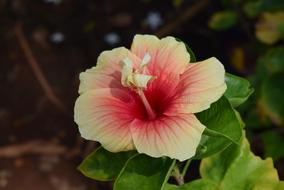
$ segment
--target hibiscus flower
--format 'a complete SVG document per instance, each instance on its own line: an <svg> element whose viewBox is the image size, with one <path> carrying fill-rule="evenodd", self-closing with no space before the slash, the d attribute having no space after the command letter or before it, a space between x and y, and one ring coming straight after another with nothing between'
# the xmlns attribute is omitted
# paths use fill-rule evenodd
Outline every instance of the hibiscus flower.
<svg viewBox="0 0 284 190"><path fill-rule="evenodd" d="M123 47L116 48L112 50L102 52L98 58L96 66L81 73L80 78L79 96L76 102L74 113L75 121L78 125L81 135L86 139L100 142L103 147L109 151L113 152L126 151L136 149L139 153L143 153L153 157L159 157L166 156L183 161L194 156L205 127L193 114L207 109L224 94L226 87L224 79L225 71L223 65L214 57L200 62L190 63L190 56L184 44L171 37L159 39L152 35L135 35L130 51Z"/></svg>

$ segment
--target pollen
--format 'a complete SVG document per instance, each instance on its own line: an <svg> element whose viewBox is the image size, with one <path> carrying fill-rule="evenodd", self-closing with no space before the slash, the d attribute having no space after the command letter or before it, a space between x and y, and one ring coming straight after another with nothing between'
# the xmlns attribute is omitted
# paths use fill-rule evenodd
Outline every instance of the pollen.
<svg viewBox="0 0 284 190"><path fill-rule="evenodd" d="M156 77L151 75L145 74L145 69L150 62L151 58L150 54L148 53L146 53L140 63L137 69L134 69L132 60L127 57L123 59L120 63L122 67L121 72L121 84L125 87L127 87L137 89L145 89L150 81L154 80Z"/></svg>
<svg viewBox="0 0 284 190"><path fill-rule="evenodd" d="M148 83L156 78L155 76L145 74L145 70L148 64L150 63L151 57L149 53L146 53L140 63L137 69L133 69L133 63L130 58L126 58L124 59L120 62L122 66L121 75L121 82L124 87L128 87L135 90L140 97L142 101L147 112L148 116L149 119L153 119L156 118L156 115L148 101L143 91L143 90L147 88Z"/></svg>

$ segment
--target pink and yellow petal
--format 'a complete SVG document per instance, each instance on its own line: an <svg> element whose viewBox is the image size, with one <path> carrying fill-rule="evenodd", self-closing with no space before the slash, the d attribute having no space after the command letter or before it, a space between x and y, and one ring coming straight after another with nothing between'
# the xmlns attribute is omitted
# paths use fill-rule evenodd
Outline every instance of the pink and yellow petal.
<svg viewBox="0 0 284 190"><path fill-rule="evenodd" d="M140 60L138 57L133 54L127 49L123 47L119 47L109 51L106 51L102 52L98 58L97 62L97 66L90 69L88 69L80 74L80 80L79 93L81 94L89 90L95 89L108 88L123 88L121 84L121 67L120 63L123 59L128 58L133 62L134 67L137 67Z"/></svg>
<svg viewBox="0 0 284 190"><path fill-rule="evenodd" d="M168 116L162 117L156 120L150 120L146 121L137 119L132 122L131 127L131 132L134 144L136 148L139 153L144 153L150 156L154 157L158 157L167 156L171 158L176 159L183 161L192 157L195 155L197 147L201 139L201 136L205 128L198 120L193 114L180 114L175 116Z"/></svg>
<svg viewBox="0 0 284 190"><path fill-rule="evenodd" d="M136 55L142 59L148 52L151 58L147 68L150 74L159 77L163 73L172 73L179 74L183 73L187 65L190 61L190 56L187 51L185 46L183 42L178 42L175 38L171 37L162 38L160 41L156 36L150 35L135 35L131 48L131 51Z"/></svg>
<svg viewBox="0 0 284 190"><path fill-rule="evenodd" d="M82 94L77 100L75 104L74 115L75 121L78 125L82 137L86 139L100 142L104 148L112 152L126 151L134 148L130 131L130 125L134 118L134 114L136 103L132 97L128 94L121 90L117 89L101 89L88 91Z"/></svg>
<svg viewBox="0 0 284 190"><path fill-rule="evenodd" d="M176 112L181 113L195 113L200 112L209 108L211 104L219 99L224 93L226 89L225 77L225 73L224 66L215 58L213 57L208 59L194 64L190 64L184 74L181 75L180 81L178 86L175 95L170 103L169 108L166 112L167 115L175 114Z"/></svg>

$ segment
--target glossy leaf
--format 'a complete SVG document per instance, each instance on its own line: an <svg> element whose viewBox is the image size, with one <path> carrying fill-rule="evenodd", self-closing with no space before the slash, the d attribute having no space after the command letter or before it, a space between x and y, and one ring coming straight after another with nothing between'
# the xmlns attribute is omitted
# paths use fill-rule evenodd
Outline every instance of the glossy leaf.
<svg viewBox="0 0 284 190"><path fill-rule="evenodd" d="M210 20L208 24L211 29L218 30L225 30L233 26L237 23L237 16L235 12L231 11L222 11L214 13Z"/></svg>
<svg viewBox="0 0 284 190"><path fill-rule="evenodd" d="M200 168L200 173L203 180L210 180L218 186L218 190L228 190L255 189L264 190L268 189L271 190L276 189L283 184L279 182L277 171L273 166L273 162L270 158L263 160L253 154L250 150L249 144L245 137L243 137L240 143L242 145L238 146L233 144L222 152L206 159L202 160ZM266 184L264 186L259 184Z"/></svg>
<svg viewBox="0 0 284 190"><path fill-rule="evenodd" d="M236 110L234 109L235 114L239 122L242 129L245 127L245 124L242 118L241 117L240 113Z"/></svg>
<svg viewBox="0 0 284 190"><path fill-rule="evenodd" d="M284 70L283 72L279 72L271 75L268 78L264 83L262 87L261 94L261 103L265 111L270 117L274 123L279 124L280 124L284 123L284 98L283 100L284 94L284 87L283 83L284 79Z"/></svg>
<svg viewBox="0 0 284 190"><path fill-rule="evenodd" d="M147 156L143 154L140 154L135 156L128 161L118 177L115 182L114 186L114 190L139 190L158 190L163 189L171 173L173 167L175 163L175 161L165 157L161 158L154 158Z"/></svg>
<svg viewBox="0 0 284 190"><path fill-rule="evenodd" d="M235 141L225 134L221 133L217 131L212 130L208 128L204 128L206 129L203 131L203 133L205 136L214 137L219 137L224 138L232 142L233 143L237 144L239 143Z"/></svg>
<svg viewBox="0 0 284 190"><path fill-rule="evenodd" d="M241 129L241 124L238 118L228 100L224 96L219 100L211 105L210 109L209 109L197 114L198 119L209 129L217 132L227 136L234 141L239 141L242 134ZM203 134L200 144L197 150L196 156L193 158L198 159L206 157L216 153L224 149L232 143L231 141L224 137L208 136Z"/></svg>
<svg viewBox="0 0 284 190"><path fill-rule="evenodd" d="M195 180L189 183L187 183L181 186L178 186L170 184L166 184L165 188L162 190L218 190L218 186L213 182L211 180L207 180L199 179L197 180Z"/></svg>
<svg viewBox="0 0 284 190"><path fill-rule="evenodd" d="M109 152L101 147L86 157L84 161L80 164L79 169L84 175L88 177L96 180L105 181L113 180L116 178L126 162L130 157L136 154L138 154L134 151L125 152L113 153Z"/></svg>
<svg viewBox="0 0 284 190"><path fill-rule="evenodd" d="M251 88L250 82L247 80L243 78L227 73L226 72L225 80L227 85L227 89L225 93L225 95L228 99L234 108L245 102L253 92L254 91L253 88Z"/></svg>

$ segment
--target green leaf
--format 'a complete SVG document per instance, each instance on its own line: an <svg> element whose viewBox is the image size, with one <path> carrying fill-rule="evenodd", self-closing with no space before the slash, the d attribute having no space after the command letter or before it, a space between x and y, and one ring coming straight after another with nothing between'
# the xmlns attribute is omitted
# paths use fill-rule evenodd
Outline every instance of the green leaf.
<svg viewBox="0 0 284 190"><path fill-rule="evenodd" d="M79 166L79 170L86 176L93 179L102 181L106 181L113 180L116 178L123 167L126 161L132 156L138 153L134 151L125 152L113 153L109 152L101 147L99 147L99 148L85 158L85 159Z"/></svg>
<svg viewBox="0 0 284 190"><path fill-rule="evenodd" d="M202 160L200 168L200 173L203 180L210 180L218 186L218 190L240 190L247 189L270 190L277 189L281 184L278 177L277 170L273 166L273 162L271 158L264 160L254 155L250 150L249 144L244 135L239 146L233 144L222 152L211 157Z"/></svg>
<svg viewBox="0 0 284 190"><path fill-rule="evenodd" d="M208 129L210 128L205 128L204 132L202 133L205 135L211 137L219 137L224 138L232 142L233 143L237 144L239 143L235 141L228 136L222 133L212 130Z"/></svg>
<svg viewBox="0 0 284 190"><path fill-rule="evenodd" d="M263 106L264 110L270 117L274 123L279 124L283 124L284 122L284 98L283 100L284 94L284 87L283 83L284 79L284 71L282 72L274 73L265 80L261 91L261 105Z"/></svg>
<svg viewBox="0 0 284 190"><path fill-rule="evenodd" d="M237 23L237 14L235 12L231 11L222 11L214 13L210 20L208 24L210 28L215 30L219 30L219 31L228 29L233 26Z"/></svg>
<svg viewBox="0 0 284 190"><path fill-rule="evenodd" d="M269 48L269 50L265 52L265 54L258 59L257 62L256 72L254 76L252 81L257 92L256 91L255 95L258 99L261 94L261 91L262 85L264 82L271 74L283 71L284 69L284 46L279 46L277 47Z"/></svg>
<svg viewBox="0 0 284 190"><path fill-rule="evenodd" d="M283 150L284 144L284 139L280 134L275 131L267 131L263 133L262 132L261 136L264 146L264 151L265 157L272 157L274 161L276 161L282 158L284 158L284 148Z"/></svg>
<svg viewBox="0 0 284 190"><path fill-rule="evenodd" d="M215 131L224 135L228 137L234 141L238 142L242 134L241 124L231 105L228 100L224 97L223 97L211 105L210 109L209 109L197 114L198 119L209 129ZM220 137L207 136L203 134L201 141L196 154L194 158L197 159L203 158L211 155L223 150L231 144L232 142L226 138Z"/></svg>
<svg viewBox="0 0 284 190"><path fill-rule="evenodd" d="M250 1L246 3L245 3L243 7L243 11L245 12L248 17L253 18L259 15L261 12L259 5L259 1Z"/></svg>
<svg viewBox="0 0 284 190"><path fill-rule="evenodd" d="M274 186L274 190L283 190L284 188L284 181L281 181Z"/></svg>
<svg viewBox="0 0 284 190"><path fill-rule="evenodd" d="M191 63L196 62L196 57L194 53L190 47L189 47L187 43L183 42L181 39L177 38L174 38L178 41L184 43L184 44L186 47L187 51L190 55L190 61Z"/></svg>
<svg viewBox="0 0 284 190"><path fill-rule="evenodd" d="M154 158L147 156L143 154L139 154L128 160L124 168L119 175L115 182L114 186L114 190L158 190L163 189L168 179L175 164L175 161L165 157L161 158Z"/></svg>
<svg viewBox="0 0 284 190"><path fill-rule="evenodd" d="M254 17L258 15L263 12L271 12L282 11L284 8L284 1L282 0L255 0L251 1L244 1L246 2L243 8L245 13L250 17Z"/></svg>
<svg viewBox="0 0 284 190"><path fill-rule="evenodd" d="M234 108L245 102L252 93L253 93L254 89L250 87L252 86L251 85L248 80L245 79L228 73L226 73L225 78L225 79L227 86L227 91L226 89L225 95L228 99Z"/></svg>
<svg viewBox="0 0 284 190"><path fill-rule="evenodd" d="M245 127L245 124L241 117L240 113L236 110L234 109L235 114L239 122L242 129Z"/></svg>
<svg viewBox="0 0 284 190"><path fill-rule="evenodd" d="M284 39L284 21L282 22L278 25L278 31L280 35L280 37L283 41Z"/></svg>
<svg viewBox="0 0 284 190"><path fill-rule="evenodd" d="M178 186L170 184L166 184L165 188L162 190L218 190L218 186L213 182L211 180L207 180L199 179L197 180L195 180L189 183L187 183L181 186Z"/></svg>
<svg viewBox="0 0 284 190"><path fill-rule="evenodd" d="M276 11L284 9L284 1L282 0L260 0L259 3L259 9L262 11Z"/></svg>
<svg viewBox="0 0 284 190"><path fill-rule="evenodd" d="M284 47L282 46L277 46L279 47L271 48L265 53L265 55L258 60L258 67L264 67L263 69L258 68L258 73L262 79L264 75L272 74L276 72L283 71L284 71Z"/></svg>

